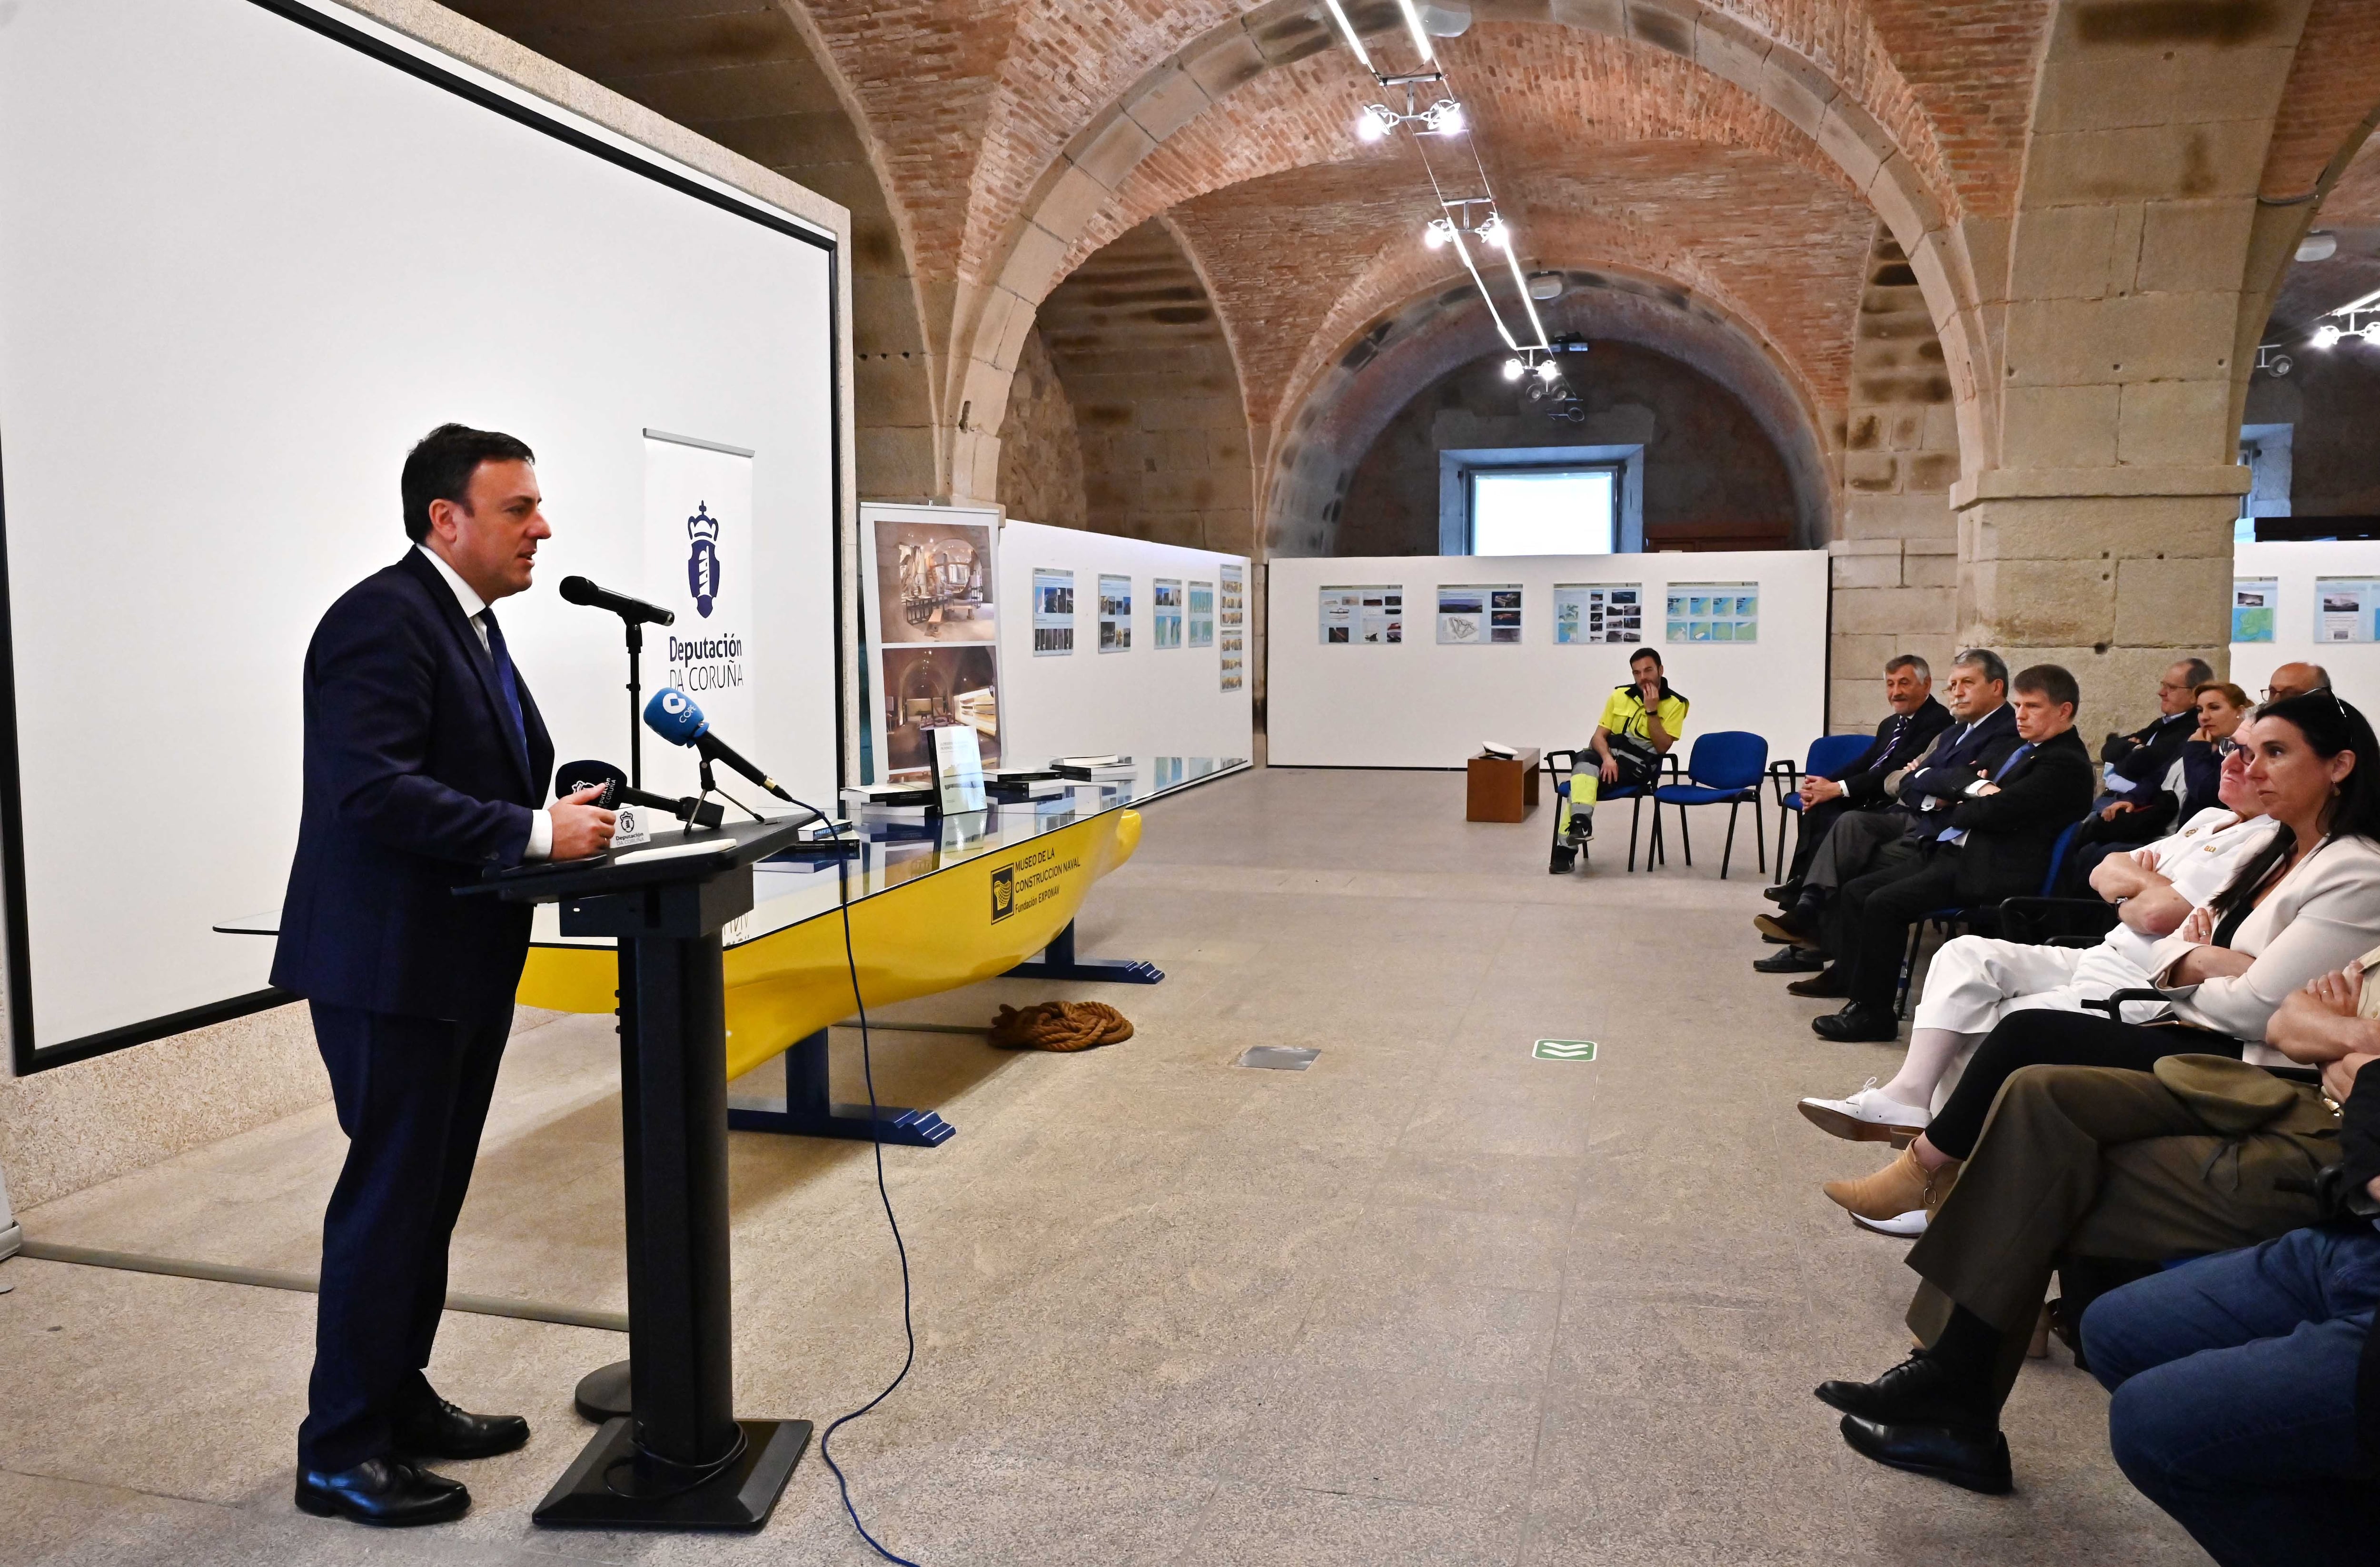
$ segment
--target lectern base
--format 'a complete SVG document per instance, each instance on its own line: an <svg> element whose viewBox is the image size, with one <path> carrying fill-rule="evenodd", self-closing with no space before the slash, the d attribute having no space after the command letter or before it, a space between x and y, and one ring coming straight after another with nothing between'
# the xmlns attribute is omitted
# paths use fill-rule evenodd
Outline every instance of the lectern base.
<svg viewBox="0 0 2380 1567"><path fill-rule="evenodd" d="M667 1481L641 1482L635 1467L630 1420L617 1417L607 1421L532 1513L533 1523L552 1527L755 1530L764 1524L812 1437L813 1424L806 1420L738 1420L747 1449L735 1464L701 1486L669 1495ZM658 1495L633 1495L640 1483L651 1483Z"/></svg>
<svg viewBox="0 0 2380 1567"><path fill-rule="evenodd" d="M575 1406L581 1418L597 1425L632 1413L631 1362L624 1359L591 1371L580 1379L575 1391Z"/></svg>

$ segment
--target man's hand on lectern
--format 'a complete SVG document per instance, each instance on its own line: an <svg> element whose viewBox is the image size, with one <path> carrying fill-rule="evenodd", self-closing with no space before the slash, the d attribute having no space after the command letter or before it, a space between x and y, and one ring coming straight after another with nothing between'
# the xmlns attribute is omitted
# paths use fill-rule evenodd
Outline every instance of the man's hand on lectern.
<svg viewBox="0 0 2380 1567"><path fill-rule="evenodd" d="M588 803L603 794L600 784L577 792L549 808L552 822L552 859L558 861L586 857L602 853L609 845L615 828L615 812Z"/></svg>

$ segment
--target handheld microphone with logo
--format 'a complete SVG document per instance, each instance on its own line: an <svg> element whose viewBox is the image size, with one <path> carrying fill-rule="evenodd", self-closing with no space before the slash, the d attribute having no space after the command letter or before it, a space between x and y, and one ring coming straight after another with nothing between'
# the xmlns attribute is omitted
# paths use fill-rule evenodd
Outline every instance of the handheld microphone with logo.
<svg viewBox="0 0 2380 1567"><path fill-rule="evenodd" d="M630 786L625 773L608 762L593 759L568 762L557 770L553 784L557 800L594 786L606 791L593 803L608 810L623 805L639 806L669 814L698 828L717 828L724 822L724 807L690 796L673 798L653 794Z"/></svg>
<svg viewBox="0 0 2380 1567"><path fill-rule="evenodd" d="M601 609L616 613L631 624L648 623L666 626L674 625L675 617L674 612L638 599L602 589L582 575L564 577L559 585L559 595L567 602Z"/></svg>
<svg viewBox="0 0 2380 1567"><path fill-rule="evenodd" d="M693 747L707 759L722 763L782 800L799 804L771 777L713 735L698 705L682 690L671 686L657 692L644 709L644 722L653 732L673 744Z"/></svg>

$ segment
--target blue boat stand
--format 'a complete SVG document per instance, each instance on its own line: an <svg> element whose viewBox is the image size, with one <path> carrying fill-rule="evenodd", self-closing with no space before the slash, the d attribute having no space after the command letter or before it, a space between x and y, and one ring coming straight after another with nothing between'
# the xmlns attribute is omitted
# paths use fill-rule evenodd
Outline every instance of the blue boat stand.
<svg viewBox="0 0 2380 1567"><path fill-rule="evenodd" d="M1163 972L1146 961L1088 958L1080 958L1076 955L1075 924L1071 920L1050 941L1042 957L1017 965L1003 977L1012 978L1097 981L1136 984L1156 984L1163 979Z"/></svg>

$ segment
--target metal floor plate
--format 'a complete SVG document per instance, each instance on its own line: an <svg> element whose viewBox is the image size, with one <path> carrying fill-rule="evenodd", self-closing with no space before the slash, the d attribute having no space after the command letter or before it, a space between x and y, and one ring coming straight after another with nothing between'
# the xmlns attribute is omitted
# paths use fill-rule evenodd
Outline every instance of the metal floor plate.
<svg viewBox="0 0 2380 1567"><path fill-rule="evenodd" d="M1293 1047L1273 1046L1261 1046L1249 1049L1239 1059L1237 1064L1245 1067L1302 1072L1307 1069L1318 1056L1318 1050Z"/></svg>

